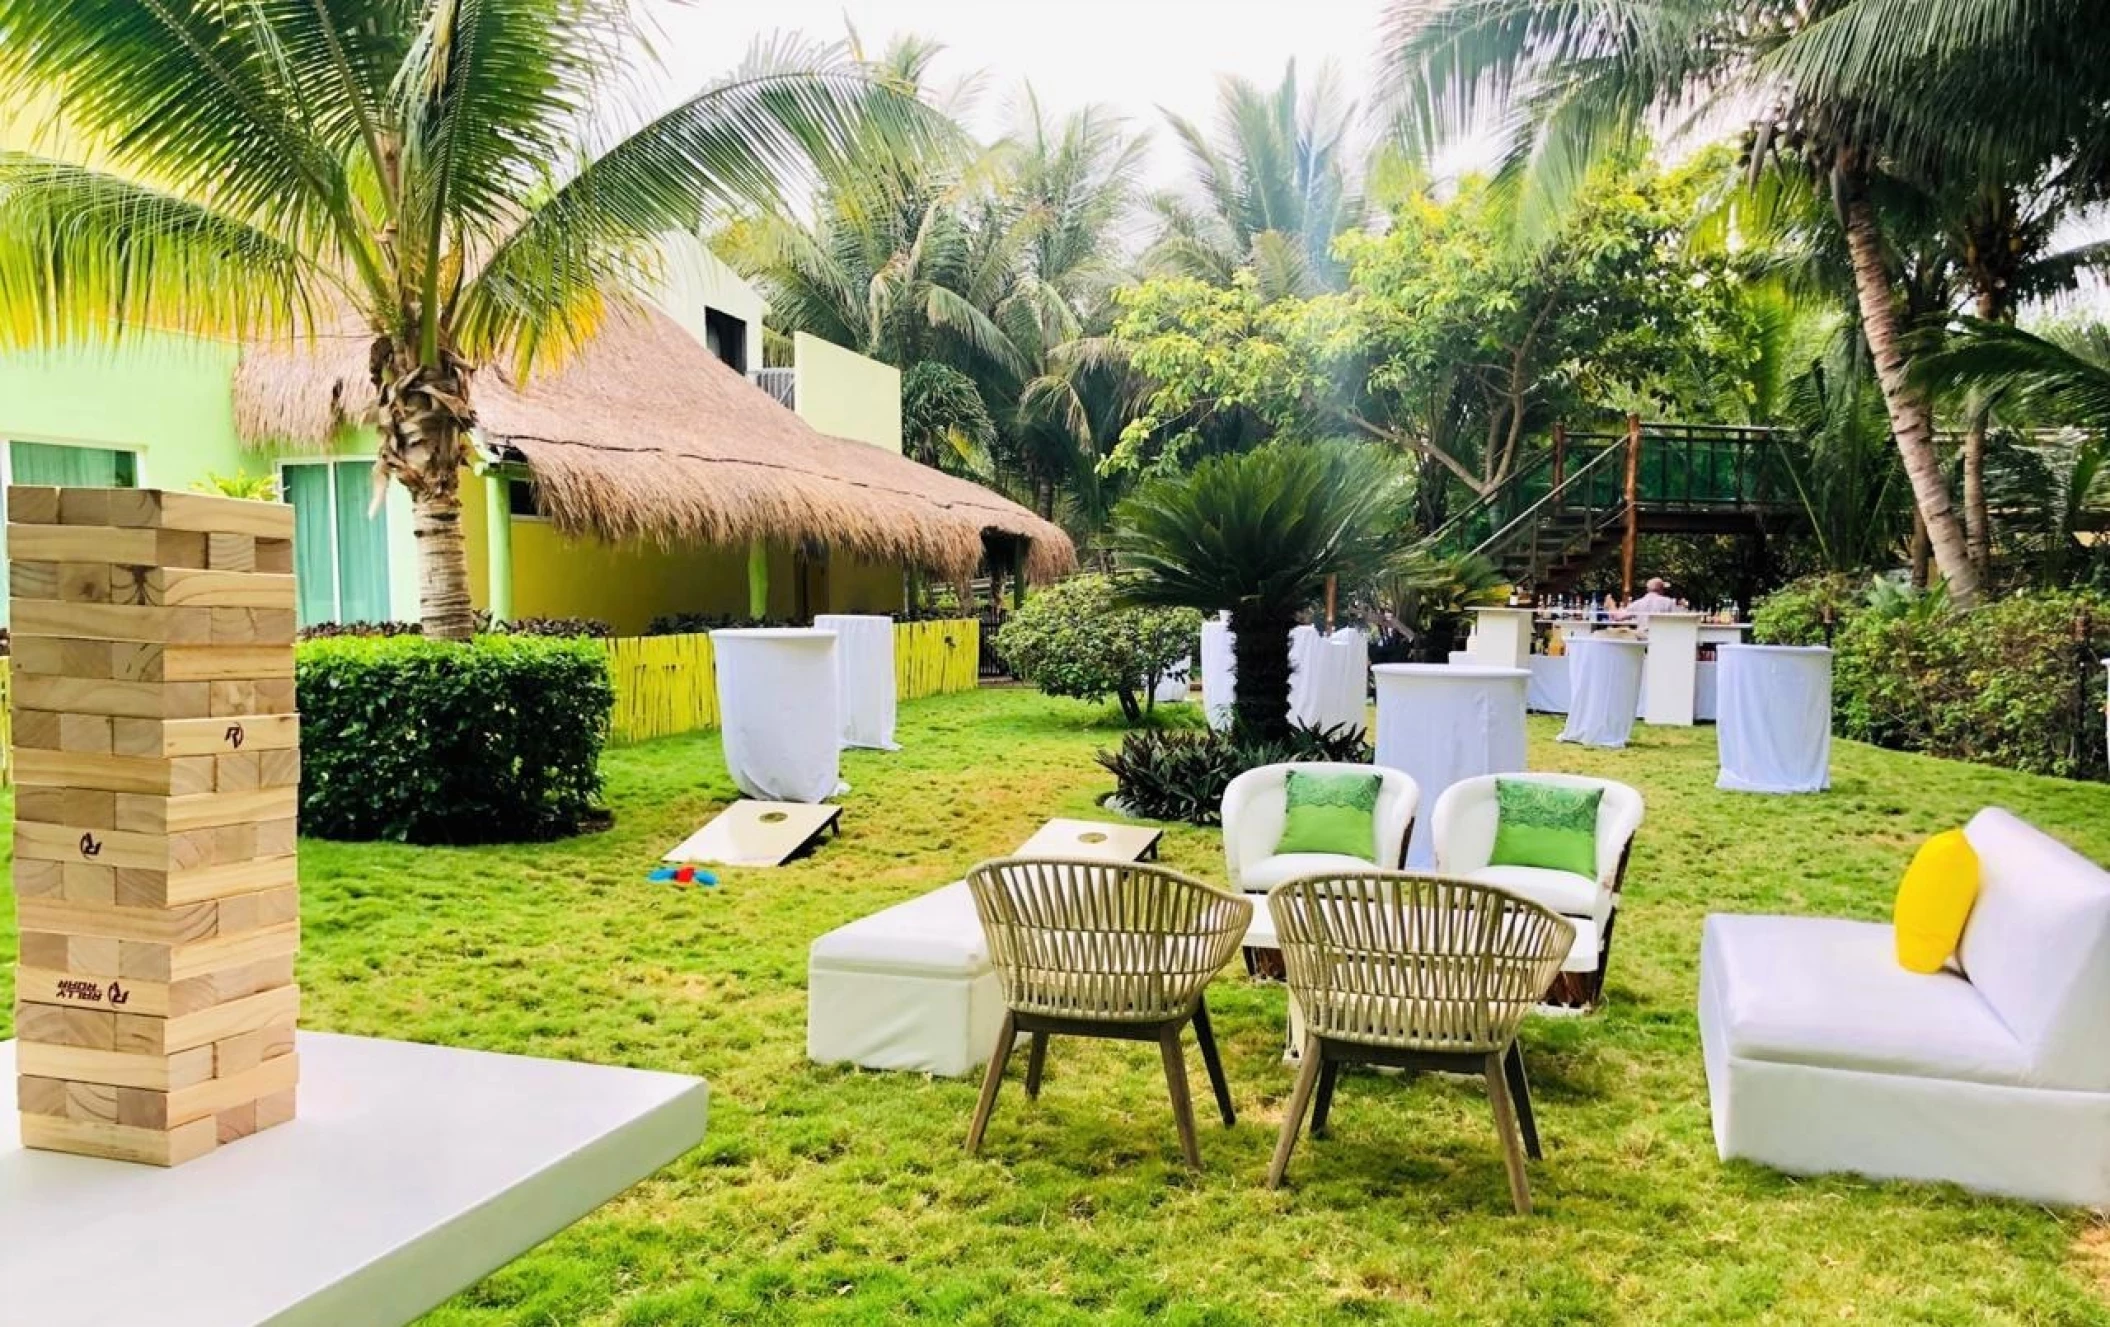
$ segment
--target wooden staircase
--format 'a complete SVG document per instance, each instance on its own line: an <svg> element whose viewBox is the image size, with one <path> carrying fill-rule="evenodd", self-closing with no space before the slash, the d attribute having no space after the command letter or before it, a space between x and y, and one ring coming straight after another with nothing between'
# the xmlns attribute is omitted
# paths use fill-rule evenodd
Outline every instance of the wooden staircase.
<svg viewBox="0 0 2110 1327"><path fill-rule="evenodd" d="M1452 517L1431 539L1440 551L1473 553L1491 560L1510 583L1540 598L1572 593L1613 554L1620 556L1622 596L1633 595L1635 543L1641 533L1759 533L1769 517L1787 519L1796 512L1792 484L1778 458L1775 432L1767 429L1643 422L1631 416L1623 432L1569 432L1556 426L1552 447Z"/></svg>

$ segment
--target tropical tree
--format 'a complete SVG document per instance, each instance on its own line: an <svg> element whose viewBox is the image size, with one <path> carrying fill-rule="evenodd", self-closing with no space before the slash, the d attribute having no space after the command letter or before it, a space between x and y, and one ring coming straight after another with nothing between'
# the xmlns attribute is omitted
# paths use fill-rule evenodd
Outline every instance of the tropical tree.
<svg viewBox="0 0 2110 1327"><path fill-rule="evenodd" d="M790 44L760 47L732 74L657 115L625 114L633 51L628 5L617 0L267 0L237 5L208 0L0 0L0 97L15 105L40 95L64 107L74 158L0 152L0 331L13 345L118 336L139 326L248 339L347 323L372 338L370 360L380 419L379 467L412 496L425 630L436 637L465 638L472 628L458 494L479 366L501 363L521 372L556 360L591 337L611 309L651 289L657 236L695 226L710 207L775 196L779 180L814 160L869 146L873 125L906 143L927 131L925 111L837 52ZM596 130L613 115L622 132Z"/></svg>
<svg viewBox="0 0 2110 1327"><path fill-rule="evenodd" d="M1290 633L1333 576L1354 584L1375 570L1393 547L1404 516L1406 487L1392 459L1374 448L1280 445L1204 461L1187 476L1160 476L1143 484L1118 507L1113 544L1122 596L1131 604L1229 612L1234 641L1238 726L1256 738L1275 741L1289 737Z"/></svg>
<svg viewBox="0 0 2110 1327"><path fill-rule="evenodd" d="M1143 259L1147 269L1162 275L1187 276L1221 287L1240 269L1252 268L1266 297L1308 295L1338 287L1346 272L1331 250L1337 236L1360 225L1364 214L1350 135L1357 109L1342 91L1337 71L1323 66L1316 80L1301 84L1293 60L1274 89L1265 89L1243 78L1225 78L1220 85L1216 132L1167 111L1165 116L1189 158L1198 197L1162 192L1151 201L1159 220L1159 235Z"/></svg>
<svg viewBox="0 0 2110 1327"><path fill-rule="evenodd" d="M1423 141L1455 131L1492 106L1513 113L1524 128L1511 147L1509 174L1538 199L1570 197L1591 160L1657 122L1741 107L1759 107L1756 162L1809 172L1834 202L1851 269L1858 313L1900 456L1951 596L1965 604L1976 598L1980 578L1942 471L1928 395L1907 373L1907 319L1878 205L1883 180L1900 179L1927 186L1953 173L1997 166L1995 178L2016 182L2061 159L2068 174L2105 170L2106 41L2085 0L2050 0L2038 6L1979 0L1936 6L1905 0L1822 0L1815 4L1752 0L1675 0L1649 5L1574 5L1562 0L1400 0L1395 4L1396 94Z"/></svg>

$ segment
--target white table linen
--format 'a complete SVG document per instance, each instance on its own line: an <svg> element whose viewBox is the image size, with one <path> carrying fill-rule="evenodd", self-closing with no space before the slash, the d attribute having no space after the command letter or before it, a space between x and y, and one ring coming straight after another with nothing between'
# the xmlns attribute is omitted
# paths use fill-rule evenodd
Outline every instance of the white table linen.
<svg viewBox="0 0 2110 1327"><path fill-rule="evenodd" d="M1529 673L1524 669L1464 665L1388 664L1376 666L1377 710L1376 764L1405 772L1418 783L1423 807L1432 807L1446 788L1463 779L1486 774L1517 772L1526 768L1525 694ZM1407 851L1409 869L1431 869L1435 859L1428 815L1418 816Z"/></svg>
<svg viewBox="0 0 2110 1327"><path fill-rule="evenodd" d="M1169 666L1161 676L1153 693L1153 699L1156 704L1180 703L1188 700L1194 664L1192 655Z"/></svg>
<svg viewBox="0 0 2110 1327"><path fill-rule="evenodd" d="M837 635L836 666L843 746L893 751L900 749L895 739L897 692L894 621L886 615L817 615L814 620L815 630L833 631Z"/></svg>
<svg viewBox="0 0 2110 1327"><path fill-rule="evenodd" d="M817 803L841 791L840 769L841 725L836 676L837 637L834 632L796 628L722 629L712 633L723 748L729 773L744 795L766 800Z"/></svg>
<svg viewBox="0 0 2110 1327"><path fill-rule="evenodd" d="M1530 678L1527 683L1527 709L1534 712L1554 714L1567 714L1571 703L1571 667L1568 655L1532 655L1529 661ZM1463 662L1454 655L1452 662Z"/></svg>
<svg viewBox="0 0 2110 1327"><path fill-rule="evenodd" d="M1557 740L1598 747L1621 748L1627 744L1639 705L1646 646L1642 641L1599 636L1573 642L1569 647L1571 692L1568 721Z"/></svg>
<svg viewBox="0 0 2110 1327"><path fill-rule="evenodd" d="M1367 728L1368 677L1368 640L1358 628L1344 628L1324 636L1316 626L1299 624L1290 634L1290 719L1299 726L1322 728L1347 726L1359 730ZM1236 705L1235 639L1226 622L1214 620L1203 623L1200 647L1205 715L1210 725L1222 731L1231 727Z"/></svg>
<svg viewBox="0 0 2110 1327"><path fill-rule="evenodd" d="M1823 647L1720 645L1717 668L1720 771L1716 787L1727 790L1769 793L1812 793L1829 788L1832 652Z"/></svg>
<svg viewBox="0 0 2110 1327"><path fill-rule="evenodd" d="M1219 618L1205 621L1201 630L1200 649L1204 711L1207 721L1212 728L1225 731L1231 727L1235 711L1235 658L1233 638L1226 620Z"/></svg>

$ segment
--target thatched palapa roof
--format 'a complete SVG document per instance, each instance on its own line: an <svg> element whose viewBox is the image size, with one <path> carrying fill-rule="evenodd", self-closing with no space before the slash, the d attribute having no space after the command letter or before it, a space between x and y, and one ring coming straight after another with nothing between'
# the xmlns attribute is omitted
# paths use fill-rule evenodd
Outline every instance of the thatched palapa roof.
<svg viewBox="0 0 2110 1327"><path fill-rule="evenodd" d="M1027 572L1038 580L1060 575L1075 566L1074 548L1062 529L987 488L949 476L884 449L823 435L711 353L665 314L649 309L613 313L599 336L563 367L520 386L496 369L479 371L473 385L479 439L488 450L522 459L535 477L543 510L562 532L611 540L740 546L757 539L781 545L815 542L875 560L904 562L959 580L973 574L988 533L1027 541ZM344 424L370 419L369 333L349 331L290 344L247 348L235 379L237 426L250 445L326 447Z"/></svg>

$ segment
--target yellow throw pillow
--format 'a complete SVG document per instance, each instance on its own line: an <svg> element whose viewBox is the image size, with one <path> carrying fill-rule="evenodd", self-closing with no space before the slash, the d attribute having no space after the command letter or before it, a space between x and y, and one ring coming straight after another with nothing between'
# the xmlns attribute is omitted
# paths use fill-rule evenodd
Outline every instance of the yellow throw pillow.
<svg viewBox="0 0 2110 1327"><path fill-rule="evenodd" d="M1979 889L1980 869L1975 851L1960 828L1934 835L1919 849L1901 881L1895 901L1894 920L1897 959L1902 967L1917 973L1937 973L1956 950Z"/></svg>

